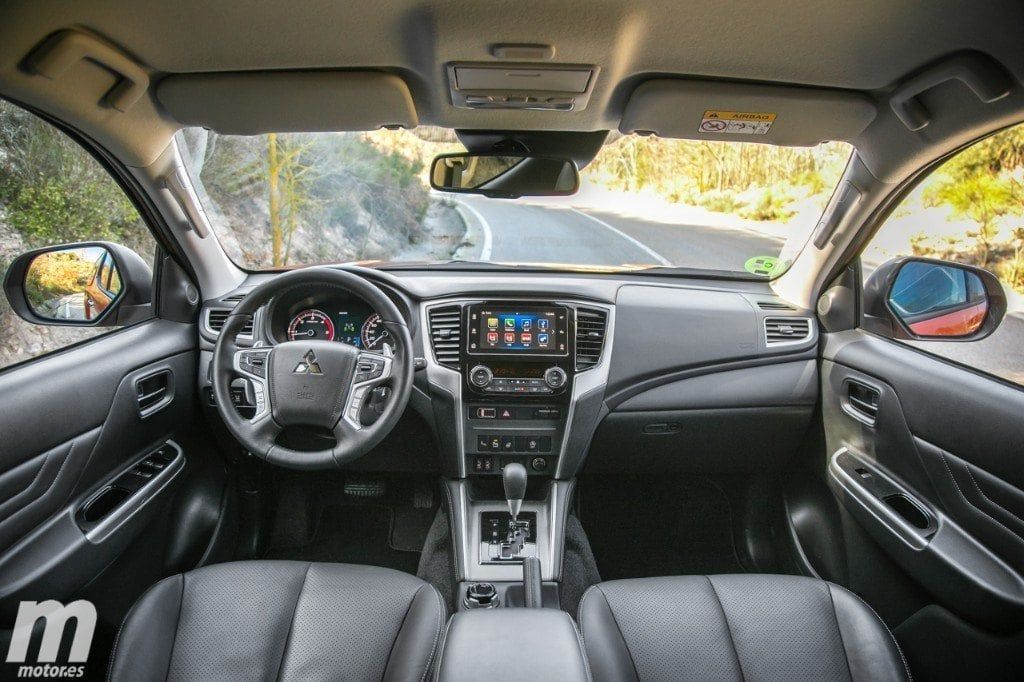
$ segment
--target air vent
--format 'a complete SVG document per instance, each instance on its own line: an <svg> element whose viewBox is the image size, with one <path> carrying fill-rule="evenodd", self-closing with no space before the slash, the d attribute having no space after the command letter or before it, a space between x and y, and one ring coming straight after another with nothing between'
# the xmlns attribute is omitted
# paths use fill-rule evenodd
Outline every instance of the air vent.
<svg viewBox="0 0 1024 682"><path fill-rule="evenodd" d="M810 336L810 320L806 318L784 317L780 318L764 318L766 344L771 345L797 342L805 340Z"/></svg>
<svg viewBox="0 0 1024 682"><path fill-rule="evenodd" d="M758 301L757 304L762 310L780 310L795 311L796 308L786 303L779 301Z"/></svg>
<svg viewBox="0 0 1024 682"><path fill-rule="evenodd" d="M211 308L207 311L208 318L207 325L210 331L219 334L223 327L227 318L231 314L231 309ZM251 318L245 324L242 330L239 334L241 336L252 336L253 332L253 322Z"/></svg>
<svg viewBox="0 0 1024 682"><path fill-rule="evenodd" d="M597 309L578 308L576 312L576 335L575 339L576 351L576 371L582 371L592 368L599 362L605 338L607 315L605 311Z"/></svg>
<svg viewBox="0 0 1024 682"><path fill-rule="evenodd" d="M241 301L245 296L245 294L235 294L222 299L220 300L226 303L237 303Z"/></svg>
<svg viewBox="0 0 1024 682"><path fill-rule="evenodd" d="M433 308L429 312L429 322L432 345L436 361L443 366L458 370L460 357L461 343L462 309L460 305Z"/></svg>

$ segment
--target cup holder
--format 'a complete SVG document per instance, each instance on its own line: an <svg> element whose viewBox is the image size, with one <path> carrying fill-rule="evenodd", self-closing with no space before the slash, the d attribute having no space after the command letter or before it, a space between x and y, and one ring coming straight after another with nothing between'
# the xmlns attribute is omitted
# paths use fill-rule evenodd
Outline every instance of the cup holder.
<svg viewBox="0 0 1024 682"><path fill-rule="evenodd" d="M132 494L128 489L116 486L110 486L88 502L82 511L82 519L87 522L92 523L100 521L127 499Z"/></svg>

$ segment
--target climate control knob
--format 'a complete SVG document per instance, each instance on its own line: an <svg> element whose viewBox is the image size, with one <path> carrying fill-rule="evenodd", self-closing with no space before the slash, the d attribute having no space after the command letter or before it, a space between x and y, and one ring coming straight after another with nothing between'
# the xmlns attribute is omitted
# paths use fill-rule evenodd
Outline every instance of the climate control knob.
<svg viewBox="0 0 1024 682"><path fill-rule="evenodd" d="M552 389L558 389L564 386L567 381L567 374L561 367L554 366L547 369L544 374L544 381L547 386Z"/></svg>
<svg viewBox="0 0 1024 682"><path fill-rule="evenodd" d="M488 367L481 365L477 365L472 368L469 375L469 380L471 384L479 388L485 388L491 383L493 376L492 372Z"/></svg>

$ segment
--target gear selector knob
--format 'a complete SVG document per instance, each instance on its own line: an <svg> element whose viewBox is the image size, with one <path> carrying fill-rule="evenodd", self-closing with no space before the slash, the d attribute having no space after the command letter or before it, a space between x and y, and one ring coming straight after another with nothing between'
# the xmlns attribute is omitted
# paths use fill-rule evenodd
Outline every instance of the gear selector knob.
<svg viewBox="0 0 1024 682"><path fill-rule="evenodd" d="M519 513L522 501L525 496L527 481L527 470L522 464L514 462L506 465L502 471L503 486L511 516L515 520Z"/></svg>

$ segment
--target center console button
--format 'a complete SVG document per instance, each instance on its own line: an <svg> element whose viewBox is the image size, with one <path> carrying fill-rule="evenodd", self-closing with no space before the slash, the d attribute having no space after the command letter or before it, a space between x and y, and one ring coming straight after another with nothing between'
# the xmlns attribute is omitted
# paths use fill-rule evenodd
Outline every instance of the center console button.
<svg viewBox="0 0 1024 682"><path fill-rule="evenodd" d="M491 382L493 378L492 372L488 367L481 365L477 365L470 371L469 380L474 386L481 388L488 386Z"/></svg>

